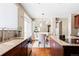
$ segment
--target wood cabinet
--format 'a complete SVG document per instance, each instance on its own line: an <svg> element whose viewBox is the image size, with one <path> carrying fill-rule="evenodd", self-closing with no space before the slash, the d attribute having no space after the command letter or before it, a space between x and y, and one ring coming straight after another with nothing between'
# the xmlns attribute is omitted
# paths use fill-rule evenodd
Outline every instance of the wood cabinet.
<svg viewBox="0 0 79 59"><path fill-rule="evenodd" d="M28 55L27 51L28 53L27 48L28 48L27 44L28 46L26 39L25 41L15 47L4 54L2 55L5 56L27 56Z"/></svg>
<svg viewBox="0 0 79 59"><path fill-rule="evenodd" d="M27 52L28 56L32 55L32 48L30 48L28 47L27 51L29 52Z"/></svg>
<svg viewBox="0 0 79 59"><path fill-rule="evenodd" d="M19 45L15 47L4 54L2 55L5 56L19 56L20 54L21 49L21 45Z"/></svg>
<svg viewBox="0 0 79 59"><path fill-rule="evenodd" d="M79 56L79 46L63 46L64 50L64 56Z"/></svg>
<svg viewBox="0 0 79 59"><path fill-rule="evenodd" d="M51 51L51 55L54 56L62 56L63 54L63 46L62 46L53 40L50 40Z"/></svg>
<svg viewBox="0 0 79 59"><path fill-rule="evenodd" d="M74 19L74 24L75 28L79 28L79 15L76 15Z"/></svg>
<svg viewBox="0 0 79 59"><path fill-rule="evenodd" d="M20 50L21 54L20 52L21 56L27 56L28 54L27 55L28 50L27 52L28 46L27 41L23 41L25 42L21 43L21 52Z"/></svg>
<svg viewBox="0 0 79 59"><path fill-rule="evenodd" d="M79 44L79 39L71 39L71 43L74 44Z"/></svg>
<svg viewBox="0 0 79 59"><path fill-rule="evenodd" d="M58 43L52 39L53 40L50 40L51 51L51 55L54 56L79 56L79 46L72 46L74 45L67 46L63 46Z"/></svg>

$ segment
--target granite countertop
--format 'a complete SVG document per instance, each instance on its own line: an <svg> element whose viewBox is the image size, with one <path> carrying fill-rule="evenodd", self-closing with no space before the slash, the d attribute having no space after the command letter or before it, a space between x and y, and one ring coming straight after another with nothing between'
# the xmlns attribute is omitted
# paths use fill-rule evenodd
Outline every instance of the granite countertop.
<svg viewBox="0 0 79 59"><path fill-rule="evenodd" d="M19 44L24 41L24 39L19 37L17 38L12 38L12 40L5 42L0 44L0 55L2 55L8 51L13 48Z"/></svg>
<svg viewBox="0 0 79 59"><path fill-rule="evenodd" d="M79 39L79 36L71 36L71 39Z"/></svg>
<svg viewBox="0 0 79 59"><path fill-rule="evenodd" d="M59 39L58 39L54 36L53 35L49 36L50 38L49 39L56 41L58 43L63 46L79 46L79 44L74 44L68 43Z"/></svg>

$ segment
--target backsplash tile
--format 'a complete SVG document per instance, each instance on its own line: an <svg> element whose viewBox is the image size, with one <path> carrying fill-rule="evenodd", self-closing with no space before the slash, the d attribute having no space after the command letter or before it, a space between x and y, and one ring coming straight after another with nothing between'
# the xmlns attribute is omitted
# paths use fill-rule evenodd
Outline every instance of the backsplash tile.
<svg viewBox="0 0 79 59"><path fill-rule="evenodd" d="M5 41L17 36L17 30L3 30L3 36L2 34L2 30L0 30L0 41L1 43L2 39Z"/></svg>

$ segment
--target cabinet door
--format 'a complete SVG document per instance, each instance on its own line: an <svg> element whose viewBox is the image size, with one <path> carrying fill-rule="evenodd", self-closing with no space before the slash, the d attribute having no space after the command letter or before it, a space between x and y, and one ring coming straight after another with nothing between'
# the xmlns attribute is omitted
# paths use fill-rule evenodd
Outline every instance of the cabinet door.
<svg viewBox="0 0 79 59"><path fill-rule="evenodd" d="M20 54L20 50L19 46L17 46L15 47L9 51L2 55L5 56L19 56Z"/></svg>
<svg viewBox="0 0 79 59"><path fill-rule="evenodd" d="M28 45L25 40L21 45L21 56L27 56L27 50L28 46L26 45Z"/></svg>
<svg viewBox="0 0 79 59"><path fill-rule="evenodd" d="M62 56L63 54L63 47L59 44L53 40L50 40L51 52L52 56Z"/></svg>
<svg viewBox="0 0 79 59"><path fill-rule="evenodd" d="M21 56L21 45L20 43L17 47L16 51L17 51L16 55L14 56Z"/></svg>
<svg viewBox="0 0 79 59"><path fill-rule="evenodd" d="M27 48L28 50L28 56L30 56L32 51L32 48Z"/></svg>
<svg viewBox="0 0 79 59"><path fill-rule="evenodd" d="M55 42L52 40L50 40L51 51L51 55L54 56L55 54Z"/></svg>
<svg viewBox="0 0 79 59"><path fill-rule="evenodd" d="M62 56L63 54L63 48L59 43L55 42L55 45L54 52L55 50L54 55L57 56Z"/></svg>
<svg viewBox="0 0 79 59"><path fill-rule="evenodd" d="M77 15L76 17L75 15L74 24L75 28L79 28L79 15Z"/></svg>
<svg viewBox="0 0 79 59"><path fill-rule="evenodd" d="M21 56L27 56L27 46L26 45L22 45L21 50Z"/></svg>

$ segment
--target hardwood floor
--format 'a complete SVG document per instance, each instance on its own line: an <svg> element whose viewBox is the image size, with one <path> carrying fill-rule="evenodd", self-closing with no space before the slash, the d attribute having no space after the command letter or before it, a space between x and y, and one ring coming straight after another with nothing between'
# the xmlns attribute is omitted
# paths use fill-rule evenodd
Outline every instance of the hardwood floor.
<svg viewBox="0 0 79 59"><path fill-rule="evenodd" d="M51 56L51 51L50 50L52 49L48 48L32 48L32 56Z"/></svg>
<svg viewBox="0 0 79 59"><path fill-rule="evenodd" d="M51 48L41 48L37 47L37 48L32 47L32 50L31 55L34 56L51 56ZM33 39L35 39L33 35L32 39L33 37L32 42L32 46L35 42L35 40Z"/></svg>

